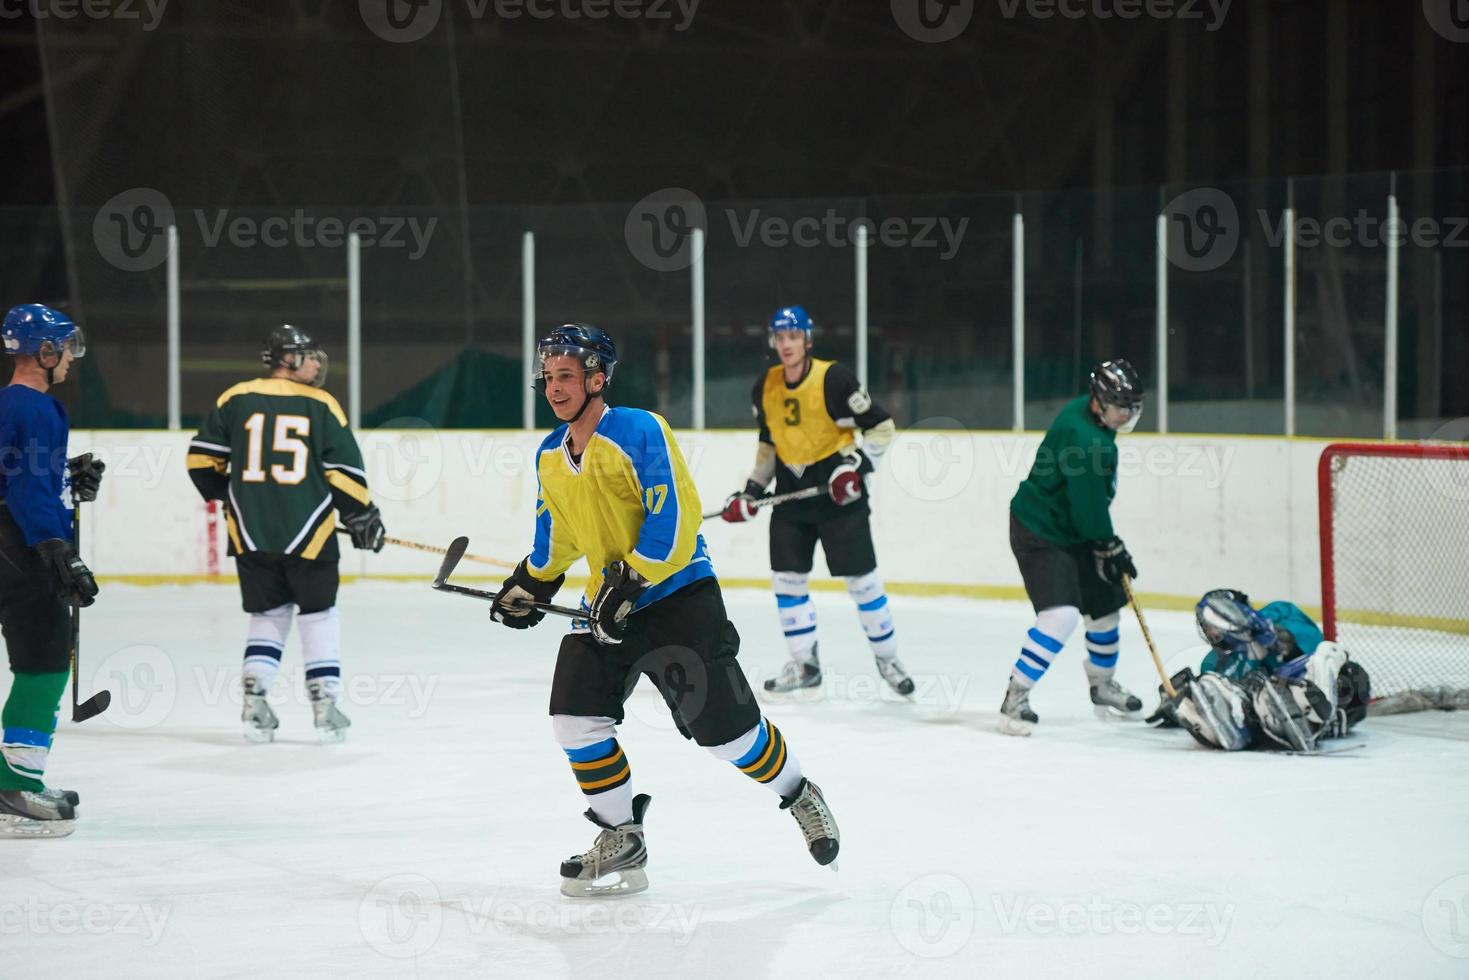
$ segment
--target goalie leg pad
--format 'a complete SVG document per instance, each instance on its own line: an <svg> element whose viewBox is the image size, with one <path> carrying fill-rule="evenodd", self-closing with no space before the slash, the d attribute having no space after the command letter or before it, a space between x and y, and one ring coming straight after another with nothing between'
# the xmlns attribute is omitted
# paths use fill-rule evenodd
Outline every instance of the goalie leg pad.
<svg viewBox="0 0 1469 980"><path fill-rule="evenodd" d="M1237 751L1248 747L1253 740L1252 716L1246 692L1237 684L1217 674L1208 673L1192 681L1181 695L1174 714L1180 724L1202 745L1227 751Z"/></svg>
<svg viewBox="0 0 1469 980"><path fill-rule="evenodd" d="M1262 730L1271 740L1292 751L1309 752L1313 750L1320 728L1312 723L1311 715L1313 710L1307 690L1308 682L1292 681L1281 678L1262 678L1255 688L1252 702Z"/></svg>

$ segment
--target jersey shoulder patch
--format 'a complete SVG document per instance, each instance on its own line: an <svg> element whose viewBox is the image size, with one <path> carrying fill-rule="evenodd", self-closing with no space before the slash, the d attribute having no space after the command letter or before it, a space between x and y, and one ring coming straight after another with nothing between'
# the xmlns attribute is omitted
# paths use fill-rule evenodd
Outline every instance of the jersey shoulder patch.
<svg viewBox="0 0 1469 980"><path fill-rule="evenodd" d="M847 405L855 415L863 415L872 409L872 400L865 388L859 388L848 396Z"/></svg>

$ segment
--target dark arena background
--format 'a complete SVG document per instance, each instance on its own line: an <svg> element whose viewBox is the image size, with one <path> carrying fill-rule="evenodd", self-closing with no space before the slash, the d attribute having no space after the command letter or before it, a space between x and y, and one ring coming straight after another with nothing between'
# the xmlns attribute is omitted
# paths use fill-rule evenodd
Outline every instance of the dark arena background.
<svg viewBox="0 0 1469 980"><path fill-rule="evenodd" d="M1469 473L1469 0L0 0L0 300L46 304L84 328L87 351L53 393L71 422L68 456L90 451L109 466L77 544L102 589L73 650L81 692L111 690L110 710L77 724L63 703L45 781L78 786L87 810L66 840L0 840L0 978L64 970L97 977L354 976L1064 977L1469 976L1469 750ZM838 875L812 864L776 801L683 738L651 683L632 692L616 739L649 794L647 893L585 902L561 894L553 867L594 834L546 713L562 621L511 633L478 605L428 590L450 541L471 538L456 580L498 590L551 512L543 441L563 418L536 389L538 339L573 321L605 329L619 352L609 404L661 415L690 473L675 529L708 548L758 706L824 791L844 834ZM262 375L261 342L286 322L308 331L329 358L327 381L390 541L379 553L341 541L341 703L355 724L345 745L317 745L300 648L286 625L274 745L241 739L241 651L259 658L259 619L241 613L235 560L242 504L196 494L191 471L242 463L205 437L230 386ZM1087 684L1107 617L1090 617L1034 694L1034 735L1007 739L994 730L1048 608L1012 550L1011 499L1047 456L1042 436L1111 358L1133 364L1146 407L1108 470L1110 521L1139 582L1110 651L1143 711L1097 719ZM776 504L746 523L719 519L758 459L751 386L774 367L772 311L798 303L812 315L813 355L851 370L857 445L873 446L861 393L895 424L861 483L881 579L874 585L819 559L796 590L777 555ZM1160 684L1207 653L1200 597L1222 587L1291 606L1374 679L1369 717L1318 752L1222 752L1142 722L1167 696ZM820 617L823 683L793 692L763 687L798 651L792 608ZM917 688L900 696L882 679L875 594ZM574 565L557 603L594 602L603 567ZM6 759L34 758L36 732L6 710ZM775 491L814 478L782 455ZM1092 544L1070 542L1069 562L1092 577ZM824 531L826 560L852 542ZM0 443L20 431L0 408Z"/></svg>

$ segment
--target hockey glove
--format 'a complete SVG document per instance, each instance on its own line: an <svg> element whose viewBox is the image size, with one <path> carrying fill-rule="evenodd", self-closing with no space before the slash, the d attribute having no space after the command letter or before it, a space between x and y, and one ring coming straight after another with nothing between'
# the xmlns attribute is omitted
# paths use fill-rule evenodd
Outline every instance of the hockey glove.
<svg viewBox="0 0 1469 980"><path fill-rule="evenodd" d="M1189 696L1189 685L1196 679L1192 668L1186 667L1169 678L1175 692L1174 696L1170 698L1164 685L1159 685L1159 706L1144 722L1150 726L1158 728L1166 728L1179 727L1180 723L1176 713L1179 704Z"/></svg>
<svg viewBox="0 0 1469 980"><path fill-rule="evenodd" d="M58 594L67 603L75 602L83 607L92 605L98 592L98 587L92 574L70 543L58 538L50 538L37 543L36 548L43 561L55 576Z"/></svg>
<svg viewBox="0 0 1469 980"><path fill-rule="evenodd" d="M1120 538L1115 536L1110 539L1093 543L1093 553L1098 577L1107 582L1120 585L1124 574L1130 579L1136 579L1138 574L1131 555Z"/></svg>
<svg viewBox="0 0 1469 980"><path fill-rule="evenodd" d="M68 460L69 477L73 495L82 502L92 502L96 499L101 480L106 467L103 461L95 458L90 452Z"/></svg>
<svg viewBox="0 0 1469 980"><path fill-rule="evenodd" d="M843 461L831 474L828 481L828 491L833 501L839 505L846 505L861 499L864 489L864 482L859 467L860 460L849 459Z"/></svg>
<svg viewBox="0 0 1469 980"><path fill-rule="evenodd" d="M589 623L593 637L604 646L620 644L626 631L626 619L631 612L637 598L646 586L646 581L624 561L619 560L613 563L608 569L590 610Z"/></svg>
<svg viewBox="0 0 1469 980"><path fill-rule="evenodd" d="M491 608L491 616L493 620L514 629L526 629L536 625L544 619L545 613L534 608L531 603L535 602L548 603L555 597L565 579L564 574L549 582L540 581L530 575L524 559L502 585L499 596Z"/></svg>
<svg viewBox="0 0 1469 980"><path fill-rule="evenodd" d="M740 523L750 520L756 516L757 509L753 503L764 494L764 487L753 480L748 480L744 490L727 498L724 511L721 516L724 521L731 523Z"/></svg>
<svg viewBox="0 0 1469 980"><path fill-rule="evenodd" d="M379 510L375 504L369 504L366 509L342 520L349 533L353 546L358 549L380 552L385 544L385 531Z"/></svg>

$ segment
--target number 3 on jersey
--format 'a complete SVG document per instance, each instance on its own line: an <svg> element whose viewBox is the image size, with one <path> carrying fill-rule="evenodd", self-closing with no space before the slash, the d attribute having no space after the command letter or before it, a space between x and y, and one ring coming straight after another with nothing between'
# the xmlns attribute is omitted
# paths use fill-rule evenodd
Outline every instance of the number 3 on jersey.
<svg viewBox="0 0 1469 980"><path fill-rule="evenodd" d="M271 452L291 455L290 465L272 464L269 470L269 478L278 484L289 485L299 484L305 478L310 455L308 446L303 439L310 436L310 418L298 415L277 415L275 420ZM244 482L262 483L266 481L267 473L262 464L266 419L265 413L257 412L250 415L244 423L248 438L246 466L239 475Z"/></svg>

